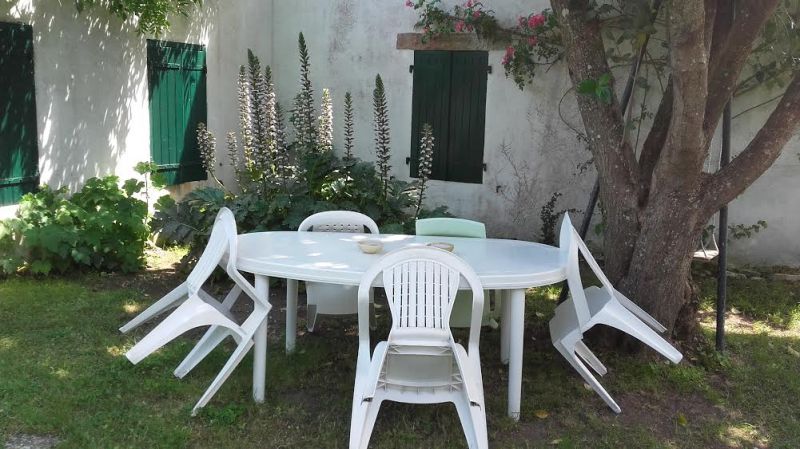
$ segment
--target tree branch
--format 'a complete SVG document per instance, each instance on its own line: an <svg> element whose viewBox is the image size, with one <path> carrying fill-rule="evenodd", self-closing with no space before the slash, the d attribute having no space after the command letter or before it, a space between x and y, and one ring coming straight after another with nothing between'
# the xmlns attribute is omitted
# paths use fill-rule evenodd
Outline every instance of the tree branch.
<svg viewBox="0 0 800 449"><path fill-rule="evenodd" d="M715 131L725 105L731 96L743 67L751 52L753 44L759 35L764 24L774 12L781 0L762 0L760 1L742 1L736 11L737 16L725 40L720 42L712 42L712 52L710 56L710 69L708 75L708 96L704 118L705 139L710 140ZM715 39L722 39L723 32L718 29L724 24L718 23L715 27ZM723 22L719 15L725 13L721 7L718 16L719 22Z"/></svg>
<svg viewBox="0 0 800 449"><path fill-rule="evenodd" d="M657 163L668 134L671 120L673 105L673 98L672 77L670 76L667 82L667 86L662 97L659 107L654 117L653 122L646 138L643 144L641 153L639 157L640 179L642 186L642 190L643 198L646 198L651 181L653 171Z"/></svg>
<svg viewBox="0 0 800 449"><path fill-rule="evenodd" d="M635 204L638 187L638 169L635 155L627 141L623 137L624 123L617 96L613 94L609 104L592 95L577 94L577 101L588 140L600 178L607 185L606 190L614 190L614 195L620 195L620 200ZM551 0L553 10L561 25L567 62L574 87L591 78L595 80L610 72L603 43L599 20L593 15L589 0Z"/></svg>
<svg viewBox="0 0 800 449"><path fill-rule="evenodd" d="M800 73L796 73L780 101L769 117L764 125L743 151L728 165L719 170L716 174L710 176L705 184L703 203L704 207L714 211L727 204L738 196L769 168L780 155L786 144L800 127Z"/></svg>
<svg viewBox="0 0 800 449"><path fill-rule="evenodd" d="M693 189L697 184L705 156L705 141L702 119L706 105L708 64L705 40L705 9L703 4L693 0L673 0L670 5L669 17L670 53L672 72L672 105L671 120L664 145L653 172L655 183L660 179L669 179L671 188ZM652 186L651 193L656 186Z"/></svg>

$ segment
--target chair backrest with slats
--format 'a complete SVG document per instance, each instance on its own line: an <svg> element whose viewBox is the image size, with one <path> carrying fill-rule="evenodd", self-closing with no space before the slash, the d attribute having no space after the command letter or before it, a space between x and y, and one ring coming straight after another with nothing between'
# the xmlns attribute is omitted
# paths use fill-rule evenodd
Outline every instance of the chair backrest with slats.
<svg viewBox="0 0 800 449"><path fill-rule="evenodd" d="M383 270L383 283L392 314L394 328L420 328L447 329L454 300L460 284L460 272L432 258L417 258L399 262Z"/></svg>
<svg viewBox="0 0 800 449"><path fill-rule="evenodd" d="M376 262L363 277L359 290L359 304L368 302L368 292L375 278L381 274L393 321L392 328L419 328L449 330L449 322L454 300L462 281L466 281L466 287L472 290L473 298L472 321L470 340L477 340L482 316L483 302L483 288L477 275L467 263L452 253L434 248L422 247L411 247L397 250L389 253Z"/></svg>
<svg viewBox="0 0 800 449"><path fill-rule="evenodd" d="M342 211L336 210L317 213L306 218L298 227L298 231L329 232L364 233L365 229L374 234L379 234L379 230L377 224L369 217L361 213L350 211Z"/></svg>

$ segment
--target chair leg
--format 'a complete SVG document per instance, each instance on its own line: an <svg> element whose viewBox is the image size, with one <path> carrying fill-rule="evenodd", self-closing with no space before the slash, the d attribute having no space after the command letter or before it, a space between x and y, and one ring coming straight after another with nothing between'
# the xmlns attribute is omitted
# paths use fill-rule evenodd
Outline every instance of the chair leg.
<svg viewBox="0 0 800 449"><path fill-rule="evenodd" d="M568 362L606 403L615 413L620 413L621 409L600 383L595 378L588 369L571 349L566 347L562 342L555 342L553 343L556 348Z"/></svg>
<svg viewBox="0 0 800 449"><path fill-rule="evenodd" d="M372 331L377 330L377 320L375 311L374 296L374 289L370 289L369 298L369 314L370 320L369 326Z"/></svg>
<svg viewBox="0 0 800 449"><path fill-rule="evenodd" d="M373 397L373 401L363 401L354 407L351 425L350 440L349 449L367 449L368 445L381 404L382 400Z"/></svg>
<svg viewBox="0 0 800 449"><path fill-rule="evenodd" d="M488 449L488 437L485 412L481 406L477 405L472 405L466 395L463 395L454 401L468 445L469 449Z"/></svg>
<svg viewBox="0 0 800 449"><path fill-rule="evenodd" d="M238 365L253 345L253 339L248 339L239 345L209 387L204 393L193 409L191 415L195 416L200 408L204 407L219 389Z"/></svg>
<svg viewBox="0 0 800 449"><path fill-rule="evenodd" d="M225 318L215 309L207 304L197 297L191 297L180 306L126 353L126 357L135 364L178 336L193 328L208 325L223 325L235 327L236 325Z"/></svg>
<svg viewBox="0 0 800 449"><path fill-rule="evenodd" d="M317 312L317 308L316 304L307 304L307 312L306 325L308 332L313 332L314 330L318 314Z"/></svg>
<svg viewBox="0 0 800 449"><path fill-rule="evenodd" d="M187 374L195 367L229 335L236 336L236 334L230 332L227 328L220 326L211 326L192 350L176 369L173 374L179 378L183 378Z"/></svg>
<svg viewBox="0 0 800 449"><path fill-rule="evenodd" d="M634 337L655 350L674 363L678 363L682 358L682 354L670 344L655 331L637 318L635 315L622 305L618 303L612 306L611 303L607 306L608 314L598 319L598 322L613 327Z"/></svg>
<svg viewBox="0 0 800 449"><path fill-rule="evenodd" d="M156 302L151 305L130 321L119 329L121 333L126 333L165 311L178 305L179 301L186 298L187 290L184 282Z"/></svg>
<svg viewBox="0 0 800 449"><path fill-rule="evenodd" d="M607 373L607 369L602 363L589 349L584 342L579 340L575 345L575 352L599 374L603 376Z"/></svg>

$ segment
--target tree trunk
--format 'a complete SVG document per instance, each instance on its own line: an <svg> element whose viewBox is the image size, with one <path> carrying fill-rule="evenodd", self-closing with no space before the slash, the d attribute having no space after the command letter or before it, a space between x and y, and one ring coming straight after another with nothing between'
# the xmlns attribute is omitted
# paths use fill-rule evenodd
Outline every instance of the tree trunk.
<svg viewBox="0 0 800 449"><path fill-rule="evenodd" d="M747 146L729 165L711 176L702 170L720 114L731 94L763 25L774 11L780 0L741 2L734 23L727 29L731 14L730 5L714 0L673 0L667 4L666 22L668 31L670 79L639 158L624 134L625 122L615 95L610 102L580 93L576 98L599 178L605 225L605 272L612 282L680 338L695 328L696 294L690 276L692 256L704 226L717 210L740 194L776 160L784 146L800 126L800 72L796 72L783 97L762 128ZM553 12L559 22L569 73L574 86L611 73L605 52L600 19L591 0L551 0Z"/></svg>
<svg viewBox="0 0 800 449"><path fill-rule="evenodd" d="M629 262L627 271L619 281L619 288L634 298L660 322L666 324L668 328L679 323L679 317L686 314L684 308L692 299L692 289L689 280L691 262L696 243L705 221L699 222L699 212L689 204L691 195L675 195L652 204L641 215L635 250ZM608 251L606 259L617 257L613 251ZM685 330L692 328L684 324L679 327Z"/></svg>

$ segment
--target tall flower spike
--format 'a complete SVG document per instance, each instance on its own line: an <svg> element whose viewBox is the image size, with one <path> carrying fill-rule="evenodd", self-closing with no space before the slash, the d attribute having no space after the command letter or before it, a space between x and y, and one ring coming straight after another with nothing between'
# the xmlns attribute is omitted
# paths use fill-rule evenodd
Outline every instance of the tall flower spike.
<svg viewBox="0 0 800 449"><path fill-rule="evenodd" d="M295 98L294 109L292 113L291 121L294 127L296 140L300 147L306 150L311 150L316 143L316 137L315 118L313 100L313 90L310 78L310 59L303 33L300 33L298 41L301 67L300 76L301 89Z"/></svg>
<svg viewBox="0 0 800 449"><path fill-rule="evenodd" d="M266 128L265 131L265 142L267 162L266 168L272 175L275 170L275 159L277 151L277 137L278 127L276 109L276 97L272 75L271 68L266 66L263 76L265 93L264 98L264 119Z"/></svg>
<svg viewBox="0 0 800 449"><path fill-rule="evenodd" d="M240 125L240 131L243 148L243 154L246 167L249 171L252 167L253 153L253 137L251 117L252 108L251 103L250 88L246 71L244 66L241 66L239 75L238 86L239 115Z"/></svg>
<svg viewBox="0 0 800 449"><path fill-rule="evenodd" d="M228 132L226 138L228 153L229 163L233 171L237 183L244 191L246 187L242 185L242 180L240 162L236 132Z"/></svg>
<svg viewBox="0 0 800 449"><path fill-rule="evenodd" d="M391 168L390 163L391 152L390 145L390 136L387 101L384 86L380 75L377 75L373 95L375 152L377 161L377 167L383 186L384 199L388 196L389 174Z"/></svg>
<svg viewBox="0 0 800 449"><path fill-rule="evenodd" d="M345 159L353 159L354 135L354 115L351 92L346 92L345 96L344 109L344 155Z"/></svg>
<svg viewBox="0 0 800 449"><path fill-rule="evenodd" d="M328 152L333 150L333 107L332 100L329 89L324 88L322 92L321 114L318 119L318 149L322 152Z"/></svg>
<svg viewBox="0 0 800 449"><path fill-rule="evenodd" d="M293 174L294 170L291 164L291 159L289 153L289 148L287 144L284 125L284 113L279 103L275 103L275 157L274 157L276 173L282 184L286 193L288 190L288 183Z"/></svg>
<svg viewBox="0 0 800 449"><path fill-rule="evenodd" d="M251 50L247 50L247 58L249 67L251 116L250 121L253 128L253 159L254 177L262 179L266 177L271 163L269 153L269 138L268 134L269 126L269 119L267 111L267 81L265 75L261 70L261 63Z"/></svg>
<svg viewBox="0 0 800 449"><path fill-rule="evenodd" d="M418 157L418 176L419 182L418 199L415 216L418 217L421 210L425 195L427 184L432 172L432 167L434 147L434 140L433 130L430 124L425 123L422 128L422 132Z"/></svg>
<svg viewBox="0 0 800 449"><path fill-rule="evenodd" d="M214 177L214 172L216 165L216 157L215 153L216 141L214 136L207 128L205 123L200 122L197 126L197 143L203 165L206 170Z"/></svg>

